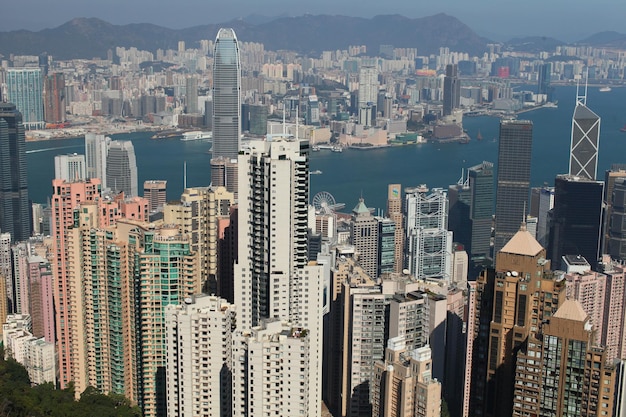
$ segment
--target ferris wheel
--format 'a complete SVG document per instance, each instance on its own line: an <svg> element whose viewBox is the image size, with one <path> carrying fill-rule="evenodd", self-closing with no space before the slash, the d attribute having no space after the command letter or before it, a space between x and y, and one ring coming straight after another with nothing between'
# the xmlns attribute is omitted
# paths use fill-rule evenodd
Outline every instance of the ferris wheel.
<svg viewBox="0 0 626 417"><path fill-rule="evenodd" d="M329 214L334 213L338 209L345 207L345 204L337 203L334 197L330 193L325 191L321 191L316 194L313 198L312 202L316 212L320 213Z"/></svg>

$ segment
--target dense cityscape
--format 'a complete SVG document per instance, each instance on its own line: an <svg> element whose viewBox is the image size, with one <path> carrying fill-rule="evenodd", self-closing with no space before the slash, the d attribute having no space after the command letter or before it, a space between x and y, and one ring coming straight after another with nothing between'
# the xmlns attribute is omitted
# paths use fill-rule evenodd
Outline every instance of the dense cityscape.
<svg viewBox="0 0 626 417"><path fill-rule="evenodd" d="M89 415L89 406L97 415L190 416L478 416L626 416L626 161L623 153L611 155L611 168L605 172L599 163L601 118L587 100L589 88L608 94L625 86L626 49L566 44L532 52L490 42L479 55L442 45L435 54L421 54L419 48L381 44L376 51L362 44L310 55L288 50L269 50L253 39L239 40L234 29L223 27L211 38L154 51L112 45L105 58L60 60L51 54L0 56L0 317L3 353L0 364L0 415ZM312 161L324 154L368 153L422 146L465 146L482 140L498 142L497 160L464 166L461 180L446 187L427 185L410 176L388 184L384 211L371 208L364 196L346 206L328 192L310 192L319 170L311 169ZM530 185L534 127L526 115L563 105L555 90L560 86L576 86L567 169L541 188ZM187 186L187 163L176 178L183 177L183 193L168 192L167 153L150 155L163 163L162 176L141 181L133 134L148 133L150 141L206 144L206 183ZM28 145L84 140L84 152L54 154L54 177L47 179L49 194L34 200L28 173L43 167L29 165ZM499 134L493 138L467 131L463 122L478 116L499 119Z"/></svg>

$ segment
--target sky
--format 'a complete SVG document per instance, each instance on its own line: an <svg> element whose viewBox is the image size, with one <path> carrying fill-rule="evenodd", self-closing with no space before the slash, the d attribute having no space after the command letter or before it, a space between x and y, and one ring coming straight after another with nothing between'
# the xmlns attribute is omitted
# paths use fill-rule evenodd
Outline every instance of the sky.
<svg viewBox="0 0 626 417"><path fill-rule="evenodd" d="M20 0L16 1L4 1L0 9L0 32L23 29L35 31L58 26L76 17L96 17L114 24L149 23L176 29L211 23L221 23L253 14L268 16L314 14L338 14L350 16L369 17L381 14L400 14L412 18L428 16L442 12L456 17L480 35L500 42L518 36L550 36L567 42L582 39L597 32L611 30L626 34L626 0L594 0L593 5L587 0L487 0L433 0L429 2L412 0L377 1L367 0L319 0L311 1L261 0L96 0Z"/></svg>

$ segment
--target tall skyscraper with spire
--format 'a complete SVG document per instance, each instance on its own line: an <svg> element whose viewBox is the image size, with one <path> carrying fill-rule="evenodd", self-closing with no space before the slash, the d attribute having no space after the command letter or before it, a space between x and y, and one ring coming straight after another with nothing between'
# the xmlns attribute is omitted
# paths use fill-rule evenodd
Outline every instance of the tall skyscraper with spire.
<svg viewBox="0 0 626 417"><path fill-rule="evenodd" d="M241 116L241 73L239 47L236 35L232 28L221 28L217 35L214 50L213 79L213 141L211 167L211 177L213 185L227 187L228 191L236 192L237 181L229 181L231 171L236 172L236 159L239 151L241 130L240 120Z"/></svg>
<svg viewBox="0 0 626 417"><path fill-rule="evenodd" d="M10 103L0 103L0 231L10 233L14 242L28 239L31 233L30 210L29 206L28 193L25 139L25 133L22 121L22 115L17 109L15 105Z"/></svg>
<svg viewBox="0 0 626 417"><path fill-rule="evenodd" d="M569 174L573 176L581 176L591 180L596 180L598 157L598 153L600 126L600 117L588 108L586 104L586 93L583 97L578 95L572 121L571 146L570 151Z"/></svg>

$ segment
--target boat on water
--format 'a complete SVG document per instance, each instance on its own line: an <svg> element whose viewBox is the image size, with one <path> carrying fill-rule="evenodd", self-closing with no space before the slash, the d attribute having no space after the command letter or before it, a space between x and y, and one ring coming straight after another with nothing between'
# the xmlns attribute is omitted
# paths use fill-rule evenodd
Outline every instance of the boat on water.
<svg viewBox="0 0 626 417"><path fill-rule="evenodd" d="M315 171L310 171L310 175L317 175L322 174L322 171L320 170L313 170Z"/></svg>
<svg viewBox="0 0 626 417"><path fill-rule="evenodd" d="M610 88L612 87L607 86L599 88L599 92L609 92L613 89Z"/></svg>
<svg viewBox="0 0 626 417"><path fill-rule="evenodd" d="M178 130L166 130L157 133L152 136L151 139L167 139L180 136L182 131Z"/></svg>
<svg viewBox="0 0 626 417"><path fill-rule="evenodd" d="M320 147L318 146L313 146L312 149L312 151L316 152L320 151Z"/></svg>
<svg viewBox="0 0 626 417"><path fill-rule="evenodd" d="M183 135L181 139L181 141L190 141L207 140L212 139L212 132L194 131L190 131L192 132L187 132L183 133Z"/></svg>
<svg viewBox="0 0 626 417"><path fill-rule="evenodd" d="M481 130L479 130L476 137L477 140L480 141L484 138L483 137L480 131Z"/></svg>
<svg viewBox="0 0 626 417"><path fill-rule="evenodd" d="M339 152L339 153L343 152L343 148L339 146L333 146L331 150L333 152Z"/></svg>
<svg viewBox="0 0 626 417"><path fill-rule="evenodd" d="M625 123L624 128L623 126L620 130L620 132L626 132L626 125Z"/></svg>
<svg viewBox="0 0 626 417"><path fill-rule="evenodd" d="M558 108L558 102L547 102L542 106L545 108Z"/></svg>

